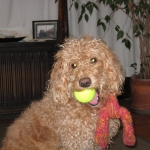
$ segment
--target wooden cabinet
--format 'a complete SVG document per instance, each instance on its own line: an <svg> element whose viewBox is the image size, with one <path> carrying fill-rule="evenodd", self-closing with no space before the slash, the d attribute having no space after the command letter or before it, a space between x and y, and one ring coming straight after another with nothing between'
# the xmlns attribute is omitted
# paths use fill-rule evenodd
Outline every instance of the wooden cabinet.
<svg viewBox="0 0 150 150"><path fill-rule="evenodd" d="M41 98L45 90L46 84L46 82L49 78L49 73L52 67L54 54L57 52L57 42L55 41L51 41L49 42L27 42L5 43L0 43L0 114L16 113L22 111L22 109L28 105L33 101Z"/></svg>

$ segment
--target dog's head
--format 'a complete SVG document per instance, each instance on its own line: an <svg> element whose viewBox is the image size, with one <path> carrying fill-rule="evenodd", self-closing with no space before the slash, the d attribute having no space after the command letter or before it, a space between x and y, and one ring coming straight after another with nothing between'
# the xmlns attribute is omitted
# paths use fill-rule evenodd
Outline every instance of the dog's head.
<svg viewBox="0 0 150 150"><path fill-rule="evenodd" d="M110 92L118 95L120 94L124 79L124 75L122 69L118 60L113 52L108 48L106 44L99 39L96 39L90 36L85 36L80 39L66 39L65 43L60 47L62 48L55 56L55 61L51 75L50 84L52 92L54 95L54 101L61 103L66 103L70 99L75 99L73 93L75 90L78 91L89 88L95 88L100 98L100 103L104 102ZM96 105L99 103L98 98L90 102L91 105Z"/></svg>

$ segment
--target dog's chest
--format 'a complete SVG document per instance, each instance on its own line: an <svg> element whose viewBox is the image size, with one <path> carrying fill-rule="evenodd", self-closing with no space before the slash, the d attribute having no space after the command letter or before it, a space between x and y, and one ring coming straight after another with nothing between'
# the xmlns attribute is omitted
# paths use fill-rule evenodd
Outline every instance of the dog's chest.
<svg viewBox="0 0 150 150"><path fill-rule="evenodd" d="M57 130L57 134L61 137L62 145L64 147L70 148L70 150L72 149L76 149L81 150L79 149L85 150L83 149L89 150L87 149L91 150L93 149L94 139L94 135L96 127L97 121L97 112L96 110L92 110L88 107L75 107L77 108L69 107L71 108L67 108L67 112L66 113L66 108L62 108L60 114L57 114L59 119L59 126Z"/></svg>

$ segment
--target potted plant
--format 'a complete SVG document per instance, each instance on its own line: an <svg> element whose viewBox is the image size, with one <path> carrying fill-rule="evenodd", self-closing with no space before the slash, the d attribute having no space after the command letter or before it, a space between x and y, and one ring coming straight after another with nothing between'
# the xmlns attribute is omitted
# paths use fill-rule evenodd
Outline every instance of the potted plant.
<svg viewBox="0 0 150 150"><path fill-rule="evenodd" d="M100 0L96 1L92 0L84 2L82 0L82 4L78 4L81 2L77 0L72 0L72 3L70 7L70 9L73 5L77 11L81 6L81 12L78 21L79 23L83 18L88 22L90 16L95 8L98 12L99 10L99 5L102 4L111 8L112 12L110 14L106 14L106 16L97 20L97 26L101 26L105 32L109 27L110 23L113 19L113 15L119 10L123 12L130 18L133 23L133 30L134 36L138 38L139 39L140 47L140 58L141 64L139 73L136 72L130 79L131 83L131 87L132 103L131 105L134 110L139 113L150 114L150 45L149 41L150 37L150 4L149 0ZM117 25L116 24L115 29L117 33L117 40L119 40L119 38L124 45L129 49L130 49L131 45L130 39L131 40L130 36ZM136 69L137 65L136 63L135 63L130 66ZM144 85L142 84L144 81ZM145 96L144 98L142 97Z"/></svg>

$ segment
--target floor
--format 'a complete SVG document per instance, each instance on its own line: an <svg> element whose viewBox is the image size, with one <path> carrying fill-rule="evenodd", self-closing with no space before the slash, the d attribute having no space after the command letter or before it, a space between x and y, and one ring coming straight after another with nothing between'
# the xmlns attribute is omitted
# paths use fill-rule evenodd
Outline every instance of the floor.
<svg viewBox="0 0 150 150"><path fill-rule="evenodd" d="M133 122L135 133L137 135L149 141L150 141L150 115L146 115L140 114L135 113L130 107L131 105L131 100L129 99L125 100L119 100L120 105L124 106L125 107L129 110L130 110L131 114L132 114Z"/></svg>

